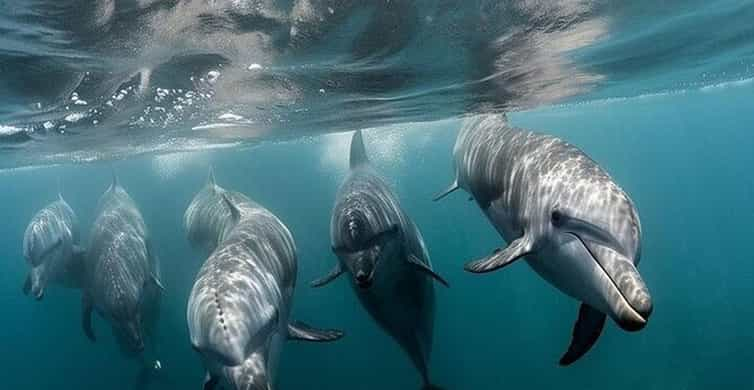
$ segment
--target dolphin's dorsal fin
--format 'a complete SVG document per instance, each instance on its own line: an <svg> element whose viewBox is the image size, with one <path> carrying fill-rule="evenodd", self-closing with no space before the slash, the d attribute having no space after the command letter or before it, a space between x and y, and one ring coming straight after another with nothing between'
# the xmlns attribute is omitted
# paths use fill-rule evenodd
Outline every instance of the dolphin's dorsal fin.
<svg viewBox="0 0 754 390"><path fill-rule="evenodd" d="M571 342L567 351L562 357L559 363L563 367L571 364L580 358L591 349L599 337L603 329L606 319L606 315L587 305L582 303L577 321L574 326Z"/></svg>
<svg viewBox="0 0 754 390"><path fill-rule="evenodd" d="M216 184L216 183L213 166L211 165L210 164L209 169L207 181L207 186L212 186L213 188Z"/></svg>
<svg viewBox="0 0 754 390"><path fill-rule="evenodd" d="M61 180L59 176L57 179L57 194L58 200L63 201L64 201L62 194L62 189Z"/></svg>
<svg viewBox="0 0 754 390"><path fill-rule="evenodd" d="M111 167L111 178L112 176L111 182L110 189L114 189L120 186L118 177L113 167Z"/></svg>
<svg viewBox="0 0 754 390"><path fill-rule="evenodd" d="M226 193L222 193L222 197L224 201L230 210L233 221L236 222L240 219L241 214L239 209L238 208L228 197Z"/></svg>
<svg viewBox="0 0 754 390"><path fill-rule="evenodd" d="M352 137L350 149L350 168L353 169L360 166L365 165L369 163L365 148L361 131L357 130Z"/></svg>

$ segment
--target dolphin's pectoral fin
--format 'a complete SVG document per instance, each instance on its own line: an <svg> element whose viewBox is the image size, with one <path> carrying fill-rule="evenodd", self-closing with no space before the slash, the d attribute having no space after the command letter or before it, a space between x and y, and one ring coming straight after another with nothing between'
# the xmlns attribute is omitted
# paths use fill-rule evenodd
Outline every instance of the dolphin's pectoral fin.
<svg viewBox="0 0 754 390"><path fill-rule="evenodd" d="M150 280L158 287L160 291L164 293L165 292L165 288L158 276L153 273L150 273Z"/></svg>
<svg viewBox="0 0 754 390"><path fill-rule="evenodd" d="M219 378L210 374L208 371L205 376L204 382L203 385L203 390L214 390L217 386L219 382Z"/></svg>
<svg viewBox="0 0 754 390"><path fill-rule="evenodd" d="M328 274L323 277L318 279L311 282L311 287L316 288L323 286L331 282L337 278L345 272L340 263L338 263Z"/></svg>
<svg viewBox="0 0 754 390"><path fill-rule="evenodd" d="M474 273L482 273L494 271L511 263L518 259L531 253L533 246L526 235L513 241L505 248L501 250L497 249L491 255L479 260L470 262L465 265L465 270Z"/></svg>
<svg viewBox="0 0 754 390"><path fill-rule="evenodd" d="M23 294L28 296L30 294L31 290L32 283L31 280L31 274L28 274L26 278L22 288Z"/></svg>
<svg viewBox="0 0 754 390"><path fill-rule="evenodd" d="M92 318L93 305L90 297L86 293L82 297L82 324L83 330L88 339L95 343L96 339L92 325Z"/></svg>
<svg viewBox="0 0 754 390"><path fill-rule="evenodd" d="M419 270L427 275L431 277L446 287L450 287L448 282L441 276L432 270L429 265L423 262L413 254L409 254L406 258L408 262L414 266Z"/></svg>
<svg viewBox="0 0 754 390"><path fill-rule="evenodd" d="M343 337L343 332L338 330L330 329L323 330L314 328L304 323L297 321L288 325L288 340L295 340L315 342L328 342L335 341Z"/></svg>
<svg viewBox="0 0 754 390"><path fill-rule="evenodd" d="M574 327L571 342L567 351L560 360L559 365L564 366L569 365L582 357L585 353L589 351L596 342L602 332L606 318L605 314L585 304L581 304L578 319Z"/></svg>
<svg viewBox="0 0 754 390"><path fill-rule="evenodd" d="M438 194L433 198L433 201L438 201L442 199L459 188L458 184L457 179L453 179L455 180L444 190Z"/></svg>

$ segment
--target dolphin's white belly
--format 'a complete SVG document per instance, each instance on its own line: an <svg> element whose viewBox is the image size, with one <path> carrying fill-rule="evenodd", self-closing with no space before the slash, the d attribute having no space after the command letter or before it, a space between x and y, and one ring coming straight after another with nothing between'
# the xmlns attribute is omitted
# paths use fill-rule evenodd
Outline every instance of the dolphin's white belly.
<svg viewBox="0 0 754 390"><path fill-rule="evenodd" d="M431 351L432 335L432 327L434 320L434 292L432 282L426 275L420 273L408 265L407 259L395 259L388 264L382 264L375 276L375 283L367 290L363 290L352 283L353 288L363 305L379 325L403 348L420 371L426 370L426 366Z"/></svg>
<svg viewBox="0 0 754 390"><path fill-rule="evenodd" d="M605 291L609 291L611 287L609 279L595 260L585 260L591 258L584 247L576 238L557 245L551 245L538 251L535 255L527 257L526 261L536 273L564 293L578 300L586 303L604 313L610 313Z"/></svg>
<svg viewBox="0 0 754 390"><path fill-rule="evenodd" d="M567 295L606 313L610 313L605 291L609 291L611 287L611 282L598 264L593 260L584 246L576 238L562 243L553 243L543 248L537 249L534 254L525 258L530 267L545 280ZM523 235L523 230L518 225L518 217L511 212L512 208L503 204L502 200L498 199L490 204L485 213L501 236L509 243Z"/></svg>

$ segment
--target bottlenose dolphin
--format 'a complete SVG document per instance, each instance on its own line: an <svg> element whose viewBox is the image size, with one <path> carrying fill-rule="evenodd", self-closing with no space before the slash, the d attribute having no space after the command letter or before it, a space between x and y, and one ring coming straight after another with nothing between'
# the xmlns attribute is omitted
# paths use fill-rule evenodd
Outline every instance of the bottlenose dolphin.
<svg viewBox="0 0 754 390"><path fill-rule="evenodd" d="M296 247L291 234L286 227L275 215L242 194L225 190L221 196L230 218L226 225L232 227L206 261L197 274L187 307L187 320L192 346L201 356L207 372L203 389L209 390L221 385L236 390L268 390L274 387L279 356L286 339L313 341L332 341L340 338L343 333L333 330L316 330L302 323L289 321L297 273Z"/></svg>
<svg viewBox="0 0 754 390"><path fill-rule="evenodd" d="M159 308L159 299L163 288L159 278L160 273L158 258L152 253L148 230L142 216L135 203L113 175L113 182L100 199L95 219L90 234L90 243L85 262L86 280L82 297L83 310L82 315L82 325L86 336L94 342L95 336L92 326L91 317L93 309L111 324L115 336L123 352L130 354L138 354L145 349L145 335L153 332L149 325L154 325L156 312Z"/></svg>
<svg viewBox="0 0 754 390"><path fill-rule="evenodd" d="M59 192L57 200L49 204L35 214L26 229L23 240L23 256L31 268L23 287L23 291L26 295L30 294L38 300L42 299L46 288L48 284L55 284L70 288L78 288L81 284L82 273L83 249L79 247L79 230L77 217Z"/></svg>
<svg viewBox="0 0 754 390"><path fill-rule="evenodd" d="M351 141L350 158L350 173L339 189L332 214L330 228L332 249L340 261L327 276L311 283L315 287L323 286L347 271L351 276L351 285L362 304L374 319L405 351L422 376L424 388L437 388L430 383L428 368L432 346L435 299L433 279L447 286L447 282L433 271L420 231L400 206L398 200L389 187L370 166L360 131L356 131Z"/></svg>
<svg viewBox="0 0 754 390"><path fill-rule="evenodd" d="M491 114L469 119L459 133L454 149L456 180L436 200L460 187L469 192L509 246L482 259L465 264L466 271L477 273L490 272L523 258L542 277L566 294L582 302L569 349L560 360L561 365L571 364L586 353L594 344L602 331L607 313L622 329L636 332L644 327L652 311L651 296L637 269L641 250L641 228L638 214L631 199L598 164L577 148L557 138L509 126L504 115Z"/></svg>

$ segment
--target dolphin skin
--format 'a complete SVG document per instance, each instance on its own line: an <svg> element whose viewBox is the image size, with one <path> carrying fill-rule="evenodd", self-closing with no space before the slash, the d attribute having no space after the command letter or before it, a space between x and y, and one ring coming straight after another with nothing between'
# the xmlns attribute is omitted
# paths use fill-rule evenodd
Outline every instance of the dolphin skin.
<svg viewBox="0 0 754 390"><path fill-rule="evenodd" d="M70 288L80 288L82 281L82 274L83 250L79 245L79 229L77 217L60 193L57 200L49 204L35 214L25 230L23 241L23 255L27 263L31 268L23 287L23 292L39 300L43 298L47 286L52 284Z"/></svg>
<svg viewBox="0 0 754 390"><path fill-rule="evenodd" d="M88 249L85 264L86 277L83 289L83 299L82 325L86 336L94 342L95 336L90 314L95 311L110 323L117 341L125 354L139 354L145 349L145 335L152 332L159 303L162 287L159 277L160 273L158 259L152 252L148 230L141 214L135 203L114 176L112 184L100 199L95 219L90 234L90 245Z"/></svg>
<svg viewBox="0 0 754 390"><path fill-rule="evenodd" d="M470 194L508 245L486 257L466 264L466 271L477 273L494 271L522 258L543 278L562 291L582 303L569 349L561 359L561 365L571 364L585 354L595 343L601 332L608 314L621 328L630 331L640 330L645 326L652 311L652 301L648 290L637 269L641 253L641 229L638 214L631 199L598 164L577 148L557 138L509 126L504 115L481 115L467 120L458 136L454 149L456 179L436 200L460 187Z"/></svg>
<svg viewBox="0 0 754 390"><path fill-rule="evenodd" d="M447 282L433 271L427 250L419 229L402 209L397 198L388 186L370 166L363 142L361 131L356 131L351 141L350 162L350 172L338 191L330 226L332 248L339 260L334 269L326 276L312 283L316 287L323 286L345 273L350 274L351 286L362 304L379 326L395 340L407 354L421 375L424 388L434 388L429 379L429 364L432 347L435 306L435 296L433 280L447 286Z"/></svg>
<svg viewBox="0 0 754 390"><path fill-rule="evenodd" d="M212 190L219 195L226 212L221 212L211 200L215 196L205 197L207 188L203 189L192 202L193 211L185 215L204 216L204 221L224 227L213 231L220 236L215 238L205 237L209 242L217 242L216 246L197 274L187 307L187 320L192 346L200 355L207 371L203 389L208 390L221 386L236 390L266 390L274 388L279 358L284 342L288 339L323 342L338 340L343 334L335 330L318 330L302 323L289 320L297 275L297 255L293 237L285 225L272 213L242 194L217 187ZM194 226L201 218L187 217L190 239L192 228L207 232L214 228Z"/></svg>
<svg viewBox="0 0 754 390"><path fill-rule="evenodd" d="M222 196L227 196L234 200L241 202L245 200L245 196L224 189L216 184L213 171L211 167L206 184L194 197L184 213L184 226L189 242L194 246L202 249L209 255L231 230L235 222L231 217L231 212ZM236 200L237 195L241 195Z"/></svg>

